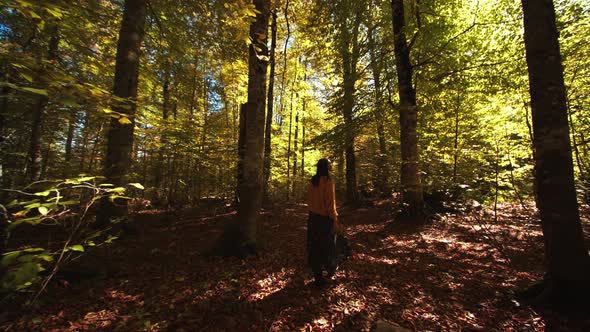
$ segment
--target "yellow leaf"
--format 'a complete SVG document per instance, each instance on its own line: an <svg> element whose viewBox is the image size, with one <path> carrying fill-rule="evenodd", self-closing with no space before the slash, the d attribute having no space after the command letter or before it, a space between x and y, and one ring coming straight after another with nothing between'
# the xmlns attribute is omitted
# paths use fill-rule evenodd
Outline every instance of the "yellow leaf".
<svg viewBox="0 0 590 332"><path fill-rule="evenodd" d="M43 215L43 216L47 215L49 211L48 208L44 207L45 206L42 206L38 207L38 209L39 213Z"/></svg>
<svg viewBox="0 0 590 332"><path fill-rule="evenodd" d="M119 123L124 125L128 124L132 124L133 123L129 120L130 119L126 117L122 117L118 119Z"/></svg>

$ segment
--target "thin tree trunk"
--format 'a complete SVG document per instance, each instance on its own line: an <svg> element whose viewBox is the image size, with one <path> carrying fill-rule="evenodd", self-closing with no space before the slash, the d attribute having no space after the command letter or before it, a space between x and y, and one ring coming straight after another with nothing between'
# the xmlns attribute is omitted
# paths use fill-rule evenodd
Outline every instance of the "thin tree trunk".
<svg viewBox="0 0 590 332"><path fill-rule="evenodd" d="M346 168L346 202L350 204L355 204L358 200L358 193L356 173L355 140L355 130L353 120L355 101L355 84L358 78L357 68L356 67L360 57L360 49L358 39L361 20L361 10L355 7L353 29L351 33L345 19L338 23L340 31L340 41L339 50L342 60L343 73L343 103L342 108L345 127L345 146Z"/></svg>
<svg viewBox="0 0 590 332"><path fill-rule="evenodd" d="M571 130L571 134L576 164L579 172L579 178L583 185L587 189L584 189L584 194L583 198L585 203L589 203L590 193L590 189L587 188L590 183L588 176L588 168L584 161L581 157L576 136L577 136L572 116L572 111L568 112L569 124ZM567 109L570 109L568 101L567 105Z"/></svg>
<svg viewBox="0 0 590 332"><path fill-rule="evenodd" d="M401 176L402 198L403 207L408 216L415 218L421 218L424 213L423 209L424 203L423 198L422 187L420 179L419 156L417 134L417 111L416 92L413 86L412 79L412 68L410 60L410 51L407 44L405 27L404 0L392 0L391 4L394 35L394 48L396 63L398 83L398 90L400 101L400 127L401 155L402 159Z"/></svg>
<svg viewBox="0 0 590 332"><path fill-rule="evenodd" d="M160 145L158 153L158 158L154 174L154 186L155 188L153 200L155 204L164 204L160 195L162 184L164 169L164 161L167 142L166 132L167 128L166 126L169 115L170 93L169 89L170 81L170 75L167 69L166 69L164 82L162 86L162 97L163 95L162 111L163 127L160 140Z"/></svg>
<svg viewBox="0 0 590 332"><path fill-rule="evenodd" d="M79 147L80 158L79 167L79 173L83 173L84 171L85 162L88 145L90 128L89 127L89 116L90 116L88 112L84 112L84 122L82 130L82 139L81 143Z"/></svg>
<svg viewBox="0 0 590 332"><path fill-rule="evenodd" d="M77 112L73 112L68 120L68 130L67 134L65 147L64 164L63 177L66 178L70 176L70 172L72 156L72 144L75 130L76 126L77 116Z"/></svg>
<svg viewBox="0 0 590 332"><path fill-rule="evenodd" d="M0 95L0 144L3 144L5 140L5 127L6 123L5 116L8 112L9 94L11 90L8 86L4 86L1 90ZM2 157L0 157L1 176L0 183L1 188L6 188L4 189L12 188L12 177L8 174L12 172L10 165L11 163L9 157L8 159L4 153ZM3 70L4 72L2 76L6 82L10 82L11 80L9 73L8 61L3 61ZM0 191L0 201L3 202L7 200L9 191ZM2 237L3 229L0 229L0 247L4 244ZM0 227L4 224L0 221Z"/></svg>
<svg viewBox="0 0 590 332"><path fill-rule="evenodd" d="M304 119L306 118L302 118L302 136L301 157L301 170L300 174L301 174L302 183L304 183L305 179L305 147L306 131ZM305 114L306 106L306 101L304 97L303 102L303 108L302 113Z"/></svg>
<svg viewBox="0 0 590 332"><path fill-rule="evenodd" d="M293 105L294 85L295 85L293 81L291 92L290 104L289 121L289 133L288 138L287 161L286 167L287 179L287 201L290 201L291 197L291 190L290 165L291 151L292 133L293 111ZM296 76L294 82L297 78Z"/></svg>
<svg viewBox="0 0 590 332"><path fill-rule="evenodd" d="M459 125L459 116L460 104L459 91L457 91L455 112L454 130L454 134L453 157L453 184L457 185L457 167L459 151L458 150Z"/></svg>
<svg viewBox="0 0 590 332"><path fill-rule="evenodd" d="M27 169L28 175L28 179L32 182L40 180L42 171L42 158L41 154L42 144L43 126L45 118L46 107L49 101L48 97L42 94L39 98L33 110L33 117L31 127L31 136L28 157L28 163L29 165ZM48 48L47 60L52 61L57 59L58 55L58 50L60 38L57 26L54 26L52 30ZM40 66L36 81L40 86L41 90L47 87L49 82L45 76L47 75L45 65L42 61L38 61Z"/></svg>
<svg viewBox="0 0 590 332"><path fill-rule="evenodd" d="M194 116L195 104L196 93L197 87L197 83L198 61L195 55L195 62L194 64L195 68L193 74L193 79L191 93L191 97L189 111L189 120L192 120Z"/></svg>
<svg viewBox="0 0 590 332"><path fill-rule="evenodd" d="M373 34L373 31L371 30L368 37L371 62L371 67L373 76L375 95L375 114L374 118L377 130L379 146L379 154L377 168L378 168L376 186L379 191L383 194L388 194L390 190L388 188L388 176L387 153L384 129L383 90L381 83L382 59L381 55L379 56L375 53L376 45Z"/></svg>
<svg viewBox="0 0 590 332"><path fill-rule="evenodd" d="M146 10L147 0L125 0L123 18L118 40L115 69L114 86L113 90L115 96L124 100L124 102L118 102L113 105L113 111L127 115L131 123L125 125L115 118L111 119L107 135L107 148L104 167L104 174L107 182L117 187L125 184L127 174L130 168L133 143L133 136L135 124L135 113L137 105L137 94L141 45L144 35L144 29L146 18ZM106 225L111 219L125 216L127 209L126 200L118 200L114 202L107 198L102 200L97 220L98 225Z"/></svg>
<svg viewBox="0 0 590 332"><path fill-rule="evenodd" d="M293 166L292 170L293 174L292 178L293 184L292 188L295 199L297 199L297 176L298 146L299 124L299 111L297 111L295 118L295 129L293 147Z"/></svg>
<svg viewBox="0 0 590 332"><path fill-rule="evenodd" d="M103 135L102 134L104 128L104 124L102 121L101 123L98 130L94 140L93 146L89 160L88 167L88 173L92 174L93 172L94 163L96 159L96 156L98 152L98 147L100 142Z"/></svg>
<svg viewBox="0 0 590 332"><path fill-rule="evenodd" d="M204 121L202 134L201 141L201 151L204 151L207 139L207 133L209 117L209 102L208 98L209 82L207 78L205 78L203 84L203 107Z"/></svg>
<svg viewBox="0 0 590 332"><path fill-rule="evenodd" d="M40 179L44 179L48 177L48 171L50 163L51 151L51 143L48 143L43 153L42 161L41 174Z"/></svg>
<svg viewBox="0 0 590 332"><path fill-rule="evenodd" d="M272 13L271 36L270 63L270 72L267 102L267 109L265 131L265 149L263 171L264 171L263 188L263 201L268 202L270 201L269 188L269 182L271 170L271 146L272 124L274 100L273 97L274 90L275 68L276 38L277 40L277 19L276 6L279 0L275 0L274 6Z"/></svg>
<svg viewBox="0 0 590 332"><path fill-rule="evenodd" d="M586 287L590 279L590 261L581 226L575 189L572 156L568 125L565 90L554 8L552 0L522 0L524 19L524 36L529 77L533 121L537 188L539 208L545 244L545 254L548 271L558 287L567 287L571 289Z"/></svg>

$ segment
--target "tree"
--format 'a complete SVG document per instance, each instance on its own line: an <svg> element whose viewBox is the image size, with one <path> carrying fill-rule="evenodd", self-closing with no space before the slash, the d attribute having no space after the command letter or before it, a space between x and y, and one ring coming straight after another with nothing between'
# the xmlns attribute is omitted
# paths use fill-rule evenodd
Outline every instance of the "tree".
<svg viewBox="0 0 590 332"><path fill-rule="evenodd" d="M394 36L394 46L398 83L398 91L400 102L399 108L400 116L400 132L402 165L401 170L402 202L406 213L411 217L420 217L423 213L423 202L422 187L420 179L419 156L417 134L417 111L416 92L412 82L412 66L410 60L410 50L407 44L405 28L404 0L392 0L391 4Z"/></svg>
<svg viewBox="0 0 590 332"><path fill-rule="evenodd" d="M137 106L137 96L139 73L140 49L144 34L146 15L147 0L126 0L124 5L123 18L118 40L116 58L114 84L113 92L116 98L112 107L113 111L121 117L111 118L107 136L107 148L104 165L104 173L107 182L117 187L123 185L131 163L131 154L133 145L135 122L135 113ZM108 199L103 199L97 219L98 224L106 224L110 219L123 216L126 212L126 201L120 201L113 202Z"/></svg>
<svg viewBox="0 0 590 332"><path fill-rule="evenodd" d="M47 94L39 96L33 110L33 118L31 128L31 135L28 162L28 176L30 181L37 181L41 179L42 171L42 158L41 154L42 144L43 124L45 117L46 107L49 101ZM48 48L47 57L47 61L55 61L58 56L58 50L60 37L58 29L56 25L52 25L49 30L51 35ZM39 66L37 80L40 89L45 89L50 82L46 82L47 76L46 64L43 60L39 59Z"/></svg>
<svg viewBox="0 0 590 332"><path fill-rule="evenodd" d="M269 61L268 54L267 39L270 10L270 0L254 0L256 12L256 19L250 26L250 36L248 76L248 100L240 109L240 134L238 146L239 158L238 162L237 195L237 221L226 230L220 239L220 245L224 247L225 254L245 256L256 252L256 237L257 221L260 208L263 188L263 172L265 117L266 77L267 66Z"/></svg>
<svg viewBox="0 0 590 332"><path fill-rule="evenodd" d="M554 7L551 0L534 1L523 0L524 36L528 69L533 125L533 141L535 152L535 180L545 248L545 256L547 267L552 283L547 290L558 296L565 289L575 289L569 294L574 295L578 288L583 287L587 288L590 281L590 257L584 242L574 184L574 174L568 124L565 89Z"/></svg>
<svg viewBox="0 0 590 332"><path fill-rule="evenodd" d="M364 2L356 0L352 6L346 1L333 4L335 13L334 24L337 31L336 42L341 61L342 87L342 98L341 105L345 128L344 138L344 144L346 168L346 201L349 203L354 203L358 201L358 193L356 167L355 144L356 135L353 121L355 113L355 105L356 83L359 78L357 66L361 56L360 32L364 9Z"/></svg>
<svg viewBox="0 0 590 332"><path fill-rule="evenodd" d="M263 187L265 201L270 201L269 188L268 187L271 169L271 154L272 148L271 143L274 97L274 84L275 76L276 56L275 58L277 42L277 4L278 0L275 0L274 8L272 12L271 35L270 66L270 73L268 91L267 112L266 116L264 160L264 180Z"/></svg>

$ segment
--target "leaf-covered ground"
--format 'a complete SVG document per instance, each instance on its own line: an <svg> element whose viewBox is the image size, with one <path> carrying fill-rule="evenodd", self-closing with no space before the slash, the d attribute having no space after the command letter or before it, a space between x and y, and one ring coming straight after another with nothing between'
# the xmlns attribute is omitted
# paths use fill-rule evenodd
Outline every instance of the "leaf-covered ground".
<svg viewBox="0 0 590 332"><path fill-rule="evenodd" d="M307 213L305 206L280 207L264 212L259 229L262 249L259 255L245 260L207 256L207 252L225 223L233 221L234 214L212 216L144 214L138 217L139 233L121 240L112 246L87 258L95 264L104 264L106 272L99 278L77 281L56 281L38 304L25 310L3 305L0 324L0 330L9 331L312 331L367 331L374 321L385 320L415 331L590 331L590 321L567 319L557 314L537 312L514 301L512 292L542 278L542 239L540 229L529 208L511 205L501 206L496 223L492 214L481 212L459 215L441 215L433 222L420 228L397 224L392 220L388 202L379 202L374 208L340 210L354 254L337 272L335 282L320 290L311 285L312 279L305 265L304 245Z"/></svg>

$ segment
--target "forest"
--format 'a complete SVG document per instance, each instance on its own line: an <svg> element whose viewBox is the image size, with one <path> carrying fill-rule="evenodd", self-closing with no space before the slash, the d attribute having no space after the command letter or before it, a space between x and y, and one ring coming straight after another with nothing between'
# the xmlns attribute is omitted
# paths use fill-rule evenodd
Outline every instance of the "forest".
<svg viewBox="0 0 590 332"><path fill-rule="evenodd" d="M0 331L590 331L590 0L0 0ZM325 287L315 287L308 265L311 177L318 172L320 158L330 159L338 213L337 233L348 240L350 251Z"/></svg>

